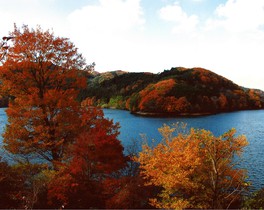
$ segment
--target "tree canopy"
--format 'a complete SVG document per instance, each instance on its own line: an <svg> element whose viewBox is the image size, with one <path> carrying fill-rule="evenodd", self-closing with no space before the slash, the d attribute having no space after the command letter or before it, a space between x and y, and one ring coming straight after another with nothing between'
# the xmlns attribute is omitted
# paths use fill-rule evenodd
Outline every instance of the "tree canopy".
<svg viewBox="0 0 264 210"><path fill-rule="evenodd" d="M39 27L36 29L30 29L24 25L21 30L15 26L14 30L10 35L15 38L12 39L12 47L9 48L7 57L1 68L1 79L3 88L13 99L9 104L7 111L8 119L8 124L4 136L4 143L9 151L16 154L28 154L36 153L47 160L51 161L61 159L66 145L73 141L74 137L79 131L80 117L78 114L79 105L76 99L80 89L85 87L86 83L86 79L81 71L85 68L85 61L81 54L79 54L76 47L67 39L54 36L54 34L48 31L44 31Z"/></svg>
<svg viewBox="0 0 264 210"><path fill-rule="evenodd" d="M117 71L102 73L95 73L89 76L89 83L87 88L83 90L81 95L83 98L90 97L93 101L95 105L106 107L114 107L120 109L126 109L138 114L167 116L176 115L188 115L209 114L239 110L256 109L262 109L264 106L264 96L263 91L259 90L245 88L235 84L231 81L211 71L201 68L189 68L175 67L157 74L141 72L141 73Z"/></svg>
<svg viewBox="0 0 264 210"><path fill-rule="evenodd" d="M160 129L163 138L162 142L155 147L144 145L137 159L141 165L142 173L147 183L152 185L159 186L163 189L157 198L150 199L151 204L155 207L160 208L174 208L178 209L187 208L229 208L233 203L241 201L242 190L245 190L247 185L245 181L246 175L246 171L238 168L234 158L239 156L247 144L245 136L234 137L235 130L231 130L219 137L215 137L210 131L191 129L189 133L182 133L174 134L175 128L166 125Z"/></svg>
<svg viewBox="0 0 264 210"><path fill-rule="evenodd" d="M126 165L126 160L123 154L123 147L117 138L119 126L112 121L105 118L102 110L92 106L88 100L82 102L78 100L79 93L87 84L87 71L96 64L86 66L85 60L74 45L69 39L57 37L49 31L44 31L39 27L32 29L25 25L21 28L14 26L14 31L10 33L13 38L1 66L0 77L2 84L2 90L10 96L9 105L6 111L9 120L4 133L4 147L10 153L14 154L19 161L21 168L27 168L36 165L37 170L20 170L25 172L19 183L24 187L18 197L20 207L24 202L26 208L33 208L38 202L39 208L43 204L47 207L53 207L58 208L66 205L73 208L80 207L84 208L91 207L97 208L105 206L105 197L102 190L104 181L111 178L112 174L116 173ZM41 195L44 199L42 203L38 199ZM0 184L6 185L4 181L0 180ZM28 191L33 193L25 193L28 187ZM73 201L78 197L78 202ZM11 179L10 184L14 185Z"/></svg>

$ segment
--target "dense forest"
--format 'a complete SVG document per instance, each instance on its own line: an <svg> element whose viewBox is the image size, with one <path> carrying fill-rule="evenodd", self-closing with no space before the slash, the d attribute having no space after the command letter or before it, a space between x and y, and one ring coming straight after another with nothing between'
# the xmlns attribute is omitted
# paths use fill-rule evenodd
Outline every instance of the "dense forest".
<svg viewBox="0 0 264 210"><path fill-rule="evenodd" d="M264 106L264 91L242 87L223 77L211 71L201 68L191 68L175 67L157 74L144 72L139 73L133 72L131 73L119 70L110 72L100 73L94 71L87 76L87 86L79 93L79 100L90 100L91 104L105 108L109 108L126 109L136 114L153 115L195 115L200 115L234 111L239 110L262 109ZM0 107L4 107L8 105L8 97L3 94L0 97Z"/></svg>
<svg viewBox="0 0 264 210"><path fill-rule="evenodd" d="M254 109L260 109L264 107L264 92L260 90L250 89L242 87L223 77L203 68L189 68L176 67L158 74L148 73L131 73L120 71L107 72L102 74L96 73L90 75L88 83L87 89L83 91L81 97L85 98L89 97L94 104L104 107L110 107L120 109L127 109L134 113L149 114L166 114L184 115L207 114L239 110Z"/></svg>

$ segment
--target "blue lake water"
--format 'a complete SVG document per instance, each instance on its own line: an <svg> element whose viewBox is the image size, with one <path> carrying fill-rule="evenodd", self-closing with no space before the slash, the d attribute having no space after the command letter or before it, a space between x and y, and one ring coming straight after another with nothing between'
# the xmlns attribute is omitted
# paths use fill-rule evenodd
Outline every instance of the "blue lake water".
<svg viewBox="0 0 264 210"><path fill-rule="evenodd" d="M264 187L264 110L243 111L206 116L186 118L187 117L169 118L151 118L132 115L126 111L105 109L104 112L106 117L114 120L114 122L119 122L121 127L119 139L121 140L125 148L131 144L131 140L135 139L141 142L141 138L140 134L146 134L149 140L154 139L158 141L162 138L158 131L158 129L164 124L168 124L168 125L179 122L187 123L189 129L191 127L209 130L213 132L214 135L218 136L234 127L237 131L237 135L245 135L249 143L244 152L241 167L246 168L248 171L249 180L253 183L253 188L258 189Z"/></svg>
<svg viewBox="0 0 264 210"><path fill-rule="evenodd" d="M191 127L209 130L213 132L213 134L218 136L232 128L236 128L237 132L237 135L246 135L249 145L247 146L243 155L243 162L240 166L248 170L249 179L257 190L258 189L264 187L264 114L264 110L248 111L243 111L198 117L187 118L183 117L174 118L151 118L132 115L127 111L118 110L104 109L104 112L106 117L114 120L114 122L119 122L121 127L119 138L125 148L132 144L132 139L142 143L141 134L145 134L149 140L154 139L158 142L161 138L158 129L164 124L168 124L168 125L179 122L187 123L188 127ZM7 120L4 110L0 108L0 133L2 133ZM2 141L0 136L0 145Z"/></svg>

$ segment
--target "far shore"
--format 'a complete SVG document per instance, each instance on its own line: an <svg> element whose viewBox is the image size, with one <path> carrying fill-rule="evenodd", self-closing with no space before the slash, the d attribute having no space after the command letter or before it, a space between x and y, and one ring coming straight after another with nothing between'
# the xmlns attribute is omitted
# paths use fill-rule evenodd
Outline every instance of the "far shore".
<svg viewBox="0 0 264 210"><path fill-rule="evenodd" d="M208 113L161 113L147 112L143 112L139 111L137 112L131 112L131 114L138 115L138 116L151 117L195 117L206 116L210 115L217 114L216 112L214 113L206 112Z"/></svg>
<svg viewBox="0 0 264 210"><path fill-rule="evenodd" d="M149 117L158 117L162 118L179 117L187 117L185 118L192 117L199 117L213 115L223 113L235 112L237 111L262 110L260 109L245 109L239 110L225 111L211 112L207 112L185 113L181 113L169 112L171 113L165 112L146 112L138 111L134 112L126 109L122 109L112 106L111 107L97 106L100 108L105 109L122 110L127 111L136 116ZM9 107L2 106L1 108L6 109L4 108L8 108Z"/></svg>
<svg viewBox="0 0 264 210"><path fill-rule="evenodd" d="M152 118L158 117L162 118L179 117L187 117L185 118L192 117L199 117L213 115L224 113L237 112L242 111L259 110L264 110L262 109L246 109L236 110L232 110L226 111L228 110L223 111L213 112L205 112L187 113L178 113L172 112L168 113L164 112L149 112L135 111L137 112L130 111L126 109L121 109L114 107L103 107L101 108L105 109L122 110L127 111L136 116L149 117L154 117Z"/></svg>
<svg viewBox="0 0 264 210"><path fill-rule="evenodd" d="M212 115L217 114L222 112L212 112L190 113L178 113L172 112L168 113L164 112L146 112L138 111L134 112L126 109L122 109L115 107L111 106L113 107L102 107L100 108L106 109L121 110L128 111L132 114L137 116L150 117L162 117L166 118L171 117L196 117ZM239 111L238 109L237 111Z"/></svg>

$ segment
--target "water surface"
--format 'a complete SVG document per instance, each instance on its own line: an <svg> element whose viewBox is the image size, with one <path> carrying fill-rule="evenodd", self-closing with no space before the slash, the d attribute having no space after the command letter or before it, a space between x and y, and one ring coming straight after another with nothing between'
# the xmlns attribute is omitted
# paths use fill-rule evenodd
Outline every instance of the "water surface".
<svg viewBox="0 0 264 210"><path fill-rule="evenodd" d="M152 139L160 140L161 136L157 130L164 124L171 124L179 122L187 123L188 127L191 127L208 130L212 131L214 135L218 136L234 127L237 131L237 135L245 135L249 143L244 152L241 167L248 169L249 180L253 183L253 187L258 189L264 187L264 114L264 110L241 111L229 113L225 113L214 115L188 118L184 117L172 118L151 118L132 115L126 111L118 110L104 109L105 116L114 120L114 122L119 122L121 127L120 130L121 133L119 137L125 148L131 144L131 139L137 139L139 142L141 138L140 134L146 134L149 140Z"/></svg>
<svg viewBox="0 0 264 210"><path fill-rule="evenodd" d="M247 146L243 155L243 162L240 167L248 169L249 180L252 182L254 187L258 189L264 187L264 128L264 110L250 111L243 111L213 115L209 116L193 117L188 118L184 117L172 118L153 118L131 115L128 111L104 109L104 112L106 117L114 120L114 122L119 122L121 127L119 138L126 149L134 139L141 144L142 140L141 134L145 134L150 142L153 138L158 142L161 140L161 136L157 130L164 124L171 124L179 122L187 123L188 127L204 129L212 131L214 135L218 136L232 128L236 128L237 132L237 135L246 135L249 145ZM7 122L7 118L3 108L0 108L0 133L2 133ZM0 144L2 144L2 139L0 135ZM2 154L0 148L0 155Z"/></svg>

